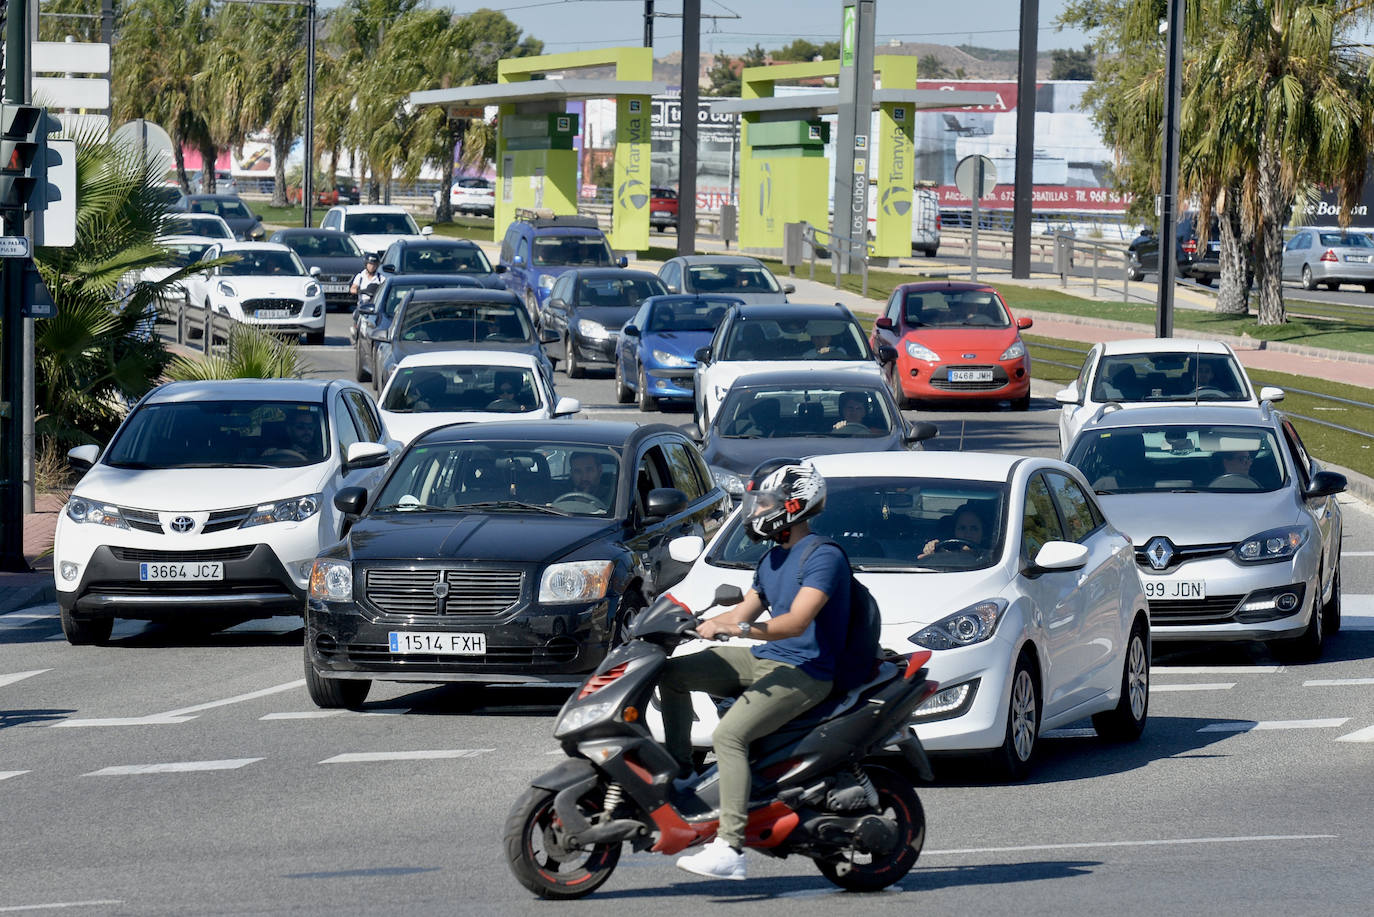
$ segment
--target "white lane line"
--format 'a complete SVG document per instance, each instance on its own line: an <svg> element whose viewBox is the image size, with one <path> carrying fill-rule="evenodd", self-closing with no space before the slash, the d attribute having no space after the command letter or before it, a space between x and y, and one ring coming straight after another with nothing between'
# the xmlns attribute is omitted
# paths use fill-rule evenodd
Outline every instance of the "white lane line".
<svg viewBox="0 0 1374 917"><path fill-rule="evenodd" d="M1198 729L1198 733L1213 732L1239 732L1320 728L1338 728L1348 722L1349 717L1335 718L1276 721L1236 721L1212 724Z"/></svg>
<svg viewBox="0 0 1374 917"><path fill-rule="evenodd" d="M1370 726L1339 737L1334 741L1364 743L1374 742L1374 726Z"/></svg>
<svg viewBox="0 0 1374 917"><path fill-rule="evenodd" d="M101 899L69 902L58 902L30 905L0 906L0 913L8 913L55 909L62 909L116 905L124 903L119 899Z"/></svg>
<svg viewBox="0 0 1374 917"><path fill-rule="evenodd" d="M304 678L291 682L227 698L157 714L141 717L70 719L54 723L51 728L68 728L116 726L165 725L183 723L194 719L196 713L219 707L243 702L303 687L305 683Z"/></svg>
<svg viewBox="0 0 1374 917"><path fill-rule="evenodd" d="M476 757L496 749L476 749L427 750L394 752L345 753L323 760L319 764L354 763L392 761L467 758Z"/></svg>
<svg viewBox="0 0 1374 917"><path fill-rule="evenodd" d="M58 620L58 616L53 613L36 613L20 611L6 613L0 616L0 622L6 622L18 619L27 620Z"/></svg>
<svg viewBox="0 0 1374 917"><path fill-rule="evenodd" d="M1279 665L1255 665L1248 666L1152 666L1150 670L1150 676L1181 675L1232 675L1255 674L1276 674L1286 672L1286 667Z"/></svg>
<svg viewBox="0 0 1374 917"><path fill-rule="evenodd" d="M300 688L305 686L304 678L294 681L232 697L166 712L160 715L164 717L174 717L187 715L223 706L244 702L279 693Z"/></svg>
<svg viewBox="0 0 1374 917"><path fill-rule="evenodd" d="M29 773L29 770L16 770L14 771L0 771L0 781Z"/></svg>
<svg viewBox="0 0 1374 917"><path fill-rule="evenodd" d="M1365 632L1374 630L1374 594L1357 594L1343 593L1342 598L1342 630L1347 630Z"/></svg>
<svg viewBox="0 0 1374 917"><path fill-rule="evenodd" d="M1192 683L1162 684L1157 682L1150 685L1150 693L1197 692L1197 691L1228 690L1234 688L1236 683L1232 682L1226 683Z"/></svg>
<svg viewBox="0 0 1374 917"><path fill-rule="evenodd" d="M159 763L154 764L114 766L91 772L82 776L113 776L231 770L241 768L265 759L259 757L234 759Z"/></svg>
<svg viewBox="0 0 1374 917"><path fill-rule="evenodd" d="M1366 677L1358 677L1354 678L1318 679L1307 680L1303 682L1303 687L1332 687L1345 686L1374 685L1374 678Z"/></svg>
<svg viewBox="0 0 1374 917"><path fill-rule="evenodd" d="M334 709L321 709L318 710L270 713L260 717L260 720L293 720L326 718L342 715L346 711Z"/></svg>
<svg viewBox="0 0 1374 917"><path fill-rule="evenodd" d="M1374 551L1341 551L1341 557L1370 557L1374 556Z"/></svg>
<svg viewBox="0 0 1374 917"><path fill-rule="evenodd" d="M194 717L169 717L157 715L141 717L121 717L78 719L70 719L52 723L49 728L76 728L99 727L144 726L153 725L174 725L191 721Z"/></svg>
<svg viewBox="0 0 1374 917"><path fill-rule="evenodd" d="M0 675L0 687L2 687L51 670L49 669L41 669Z"/></svg>
<svg viewBox="0 0 1374 917"><path fill-rule="evenodd" d="M1038 845L931 850L927 849L922 851L923 856L1034 852L1054 850L1165 846L1200 844L1279 842L1310 840L1333 840L1339 835L1281 835L1190 838L1126 841L1108 841Z"/></svg>

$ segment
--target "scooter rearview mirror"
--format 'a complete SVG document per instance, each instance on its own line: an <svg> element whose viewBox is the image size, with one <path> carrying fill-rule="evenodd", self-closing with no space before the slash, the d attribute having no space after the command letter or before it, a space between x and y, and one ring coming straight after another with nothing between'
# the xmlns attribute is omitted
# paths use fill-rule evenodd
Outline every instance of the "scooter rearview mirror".
<svg viewBox="0 0 1374 917"><path fill-rule="evenodd" d="M739 603L743 601L744 595L738 586L730 585L720 585L717 589L714 595L713 604L717 606L731 606Z"/></svg>

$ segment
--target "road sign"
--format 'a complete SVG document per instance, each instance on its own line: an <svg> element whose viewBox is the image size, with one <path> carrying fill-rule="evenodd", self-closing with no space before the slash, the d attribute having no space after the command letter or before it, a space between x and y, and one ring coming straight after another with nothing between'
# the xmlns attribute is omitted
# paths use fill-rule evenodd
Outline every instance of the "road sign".
<svg viewBox="0 0 1374 917"><path fill-rule="evenodd" d="M997 185L997 175L995 163L988 157L980 155L969 155L960 160L956 166L955 175L955 184L960 192L971 199L976 200L988 196ZM981 162L982 168L982 177L981 190L978 190L978 167Z"/></svg>
<svg viewBox="0 0 1374 917"><path fill-rule="evenodd" d="M28 238L22 236L8 237L0 236L0 258L30 258L30 246Z"/></svg>
<svg viewBox="0 0 1374 917"><path fill-rule="evenodd" d="M92 74L106 74L110 72L111 53L109 45L104 43L78 42L52 42L36 41L31 44L31 68L35 73Z"/></svg>
<svg viewBox="0 0 1374 917"><path fill-rule="evenodd" d="M161 172L171 168L173 161L173 146L171 138L165 130L155 123L142 119L135 119L120 126L111 136L111 143L124 150L136 161L148 163L155 171Z"/></svg>
<svg viewBox="0 0 1374 917"><path fill-rule="evenodd" d="M24 267L24 295L21 316L31 318L54 318L57 314L57 308L36 267L30 260Z"/></svg>

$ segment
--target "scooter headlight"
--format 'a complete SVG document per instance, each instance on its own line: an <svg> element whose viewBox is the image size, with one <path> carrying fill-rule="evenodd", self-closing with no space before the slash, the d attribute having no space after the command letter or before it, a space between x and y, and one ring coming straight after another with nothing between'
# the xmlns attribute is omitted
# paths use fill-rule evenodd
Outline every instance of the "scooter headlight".
<svg viewBox="0 0 1374 917"><path fill-rule="evenodd" d="M561 738L576 732L613 715L617 708L617 701L606 701L597 703L581 704L563 713L560 718L554 733L554 738Z"/></svg>

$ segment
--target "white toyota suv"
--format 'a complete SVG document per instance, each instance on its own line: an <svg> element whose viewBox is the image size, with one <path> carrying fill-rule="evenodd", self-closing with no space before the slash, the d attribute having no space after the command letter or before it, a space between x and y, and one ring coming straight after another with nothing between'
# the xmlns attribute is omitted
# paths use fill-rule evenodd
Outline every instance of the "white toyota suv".
<svg viewBox="0 0 1374 917"><path fill-rule="evenodd" d="M333 495L345 486L374 487L399 444L391 439L369 394L355 384L339 380L241 380L169 383L155 389L134 407L103 452L95 445L77 447L68 454L76 467L88 469L60 514L54 544L54 572L64 634L73 645L107 641L115 618L171 619L212 629L255 618L302 614L314 556L341 537L344 518L334 506Z"/></svg>

